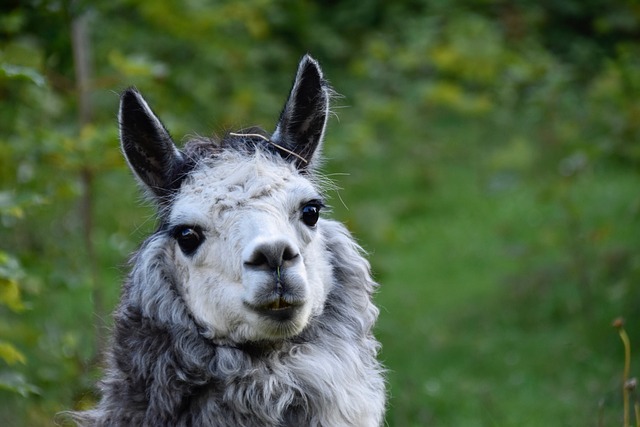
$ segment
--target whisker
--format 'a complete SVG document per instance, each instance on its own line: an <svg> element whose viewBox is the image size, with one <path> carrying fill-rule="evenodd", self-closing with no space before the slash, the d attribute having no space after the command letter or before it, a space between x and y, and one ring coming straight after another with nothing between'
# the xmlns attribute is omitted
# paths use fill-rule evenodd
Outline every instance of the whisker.
<svg viewBox="0 0 640 427"><path fill-rule="evenodd" d="M247 133L245 134L229 132L229 135L243 137L257 137L262 139L277 148L287 153L296 157L301 160L306 164L308 164L308 162L305 158L294 152L280 145L275 143L271 140L263 135L255 133Z"/></svg>

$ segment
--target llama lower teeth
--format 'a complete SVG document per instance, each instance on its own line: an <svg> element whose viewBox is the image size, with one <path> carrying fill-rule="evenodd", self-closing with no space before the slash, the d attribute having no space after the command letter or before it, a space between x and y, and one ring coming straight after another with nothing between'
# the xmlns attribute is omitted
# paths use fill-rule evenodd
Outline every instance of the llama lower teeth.
<svg viewBox="0 0 640 427"><path fill-rule="evenodd" d="M282 298L279 298L267 306L268 309L273 310L278 310L285 309L291 307L291 305Z"/></svg>

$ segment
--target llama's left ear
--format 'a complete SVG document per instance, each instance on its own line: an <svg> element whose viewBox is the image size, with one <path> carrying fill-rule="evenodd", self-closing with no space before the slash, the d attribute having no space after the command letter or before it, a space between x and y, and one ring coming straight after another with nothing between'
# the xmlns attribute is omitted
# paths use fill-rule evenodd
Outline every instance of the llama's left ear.
<svg viewBox="0 0 640 427"><path fill-rule="evenodd" d="M118 119L119 119L120 135L122 150L132 171L150 194L161 202L179 183L176 177L184 162L182 155L175 145L169 133L148 105L140 93L134 89L129 89L122 93Z"/></svg>
<svg viewBox="0 0 640 427"><path fill-rule="evenodd" d="M331 90L328 84L323 77L322 71L317 61L306 54L300 62L295 80L287 101L281 114L276 128L271 138L273 142L294 152L297 156L287 155L283 151L282 155L295 163L299 170L309 169L322 144L324 133L329 112L329 101Z"/></svg>

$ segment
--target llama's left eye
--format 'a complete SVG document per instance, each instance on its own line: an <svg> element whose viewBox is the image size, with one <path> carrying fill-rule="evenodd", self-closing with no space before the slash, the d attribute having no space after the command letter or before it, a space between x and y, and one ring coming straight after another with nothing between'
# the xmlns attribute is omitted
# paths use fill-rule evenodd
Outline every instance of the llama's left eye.
<svg viewBox="0 0 640 427"><path fill-rule="evenodd" d="M307 226L311 227L315 226L319 218L319 216L322 205L320 202L311 202L303 206L302 211L302 220Z"/></svg>
<svg viewBox="0 0 640 427"><path fill-rule="evenodd" d="M173 236L176 240L182 251L186 255L190 255L194 253L204 240L204 236L201 229L196 226L179 226L174 229Z"/></svg>

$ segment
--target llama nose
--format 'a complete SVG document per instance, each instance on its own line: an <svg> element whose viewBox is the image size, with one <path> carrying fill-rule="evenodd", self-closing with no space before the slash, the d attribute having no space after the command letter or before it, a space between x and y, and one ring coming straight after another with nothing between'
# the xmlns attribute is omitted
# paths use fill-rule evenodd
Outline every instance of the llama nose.
<svg viewBox="0 0 640 427"><path fill-rule="evenodd" d="M273 240L275 241L262 242L257 244L250 250L248 255L245 259L245 265L253 267L257 267L275 269L297 260L299 256L299 252L297 248L287 240Z"/></svg>

